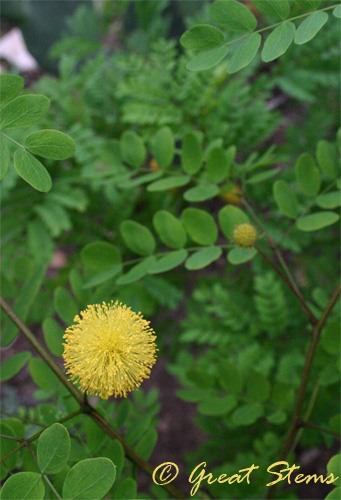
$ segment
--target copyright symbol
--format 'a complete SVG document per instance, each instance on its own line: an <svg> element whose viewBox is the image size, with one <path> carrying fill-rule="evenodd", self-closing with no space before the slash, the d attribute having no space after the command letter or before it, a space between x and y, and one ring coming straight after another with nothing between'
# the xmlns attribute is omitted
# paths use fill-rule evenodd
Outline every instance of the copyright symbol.
<svg viewBox="0 0 341 500"><path fill-rule="evenodd" d="M176 478L179 472L179 468L178 467L175 463L169 462L165 462L154 469L153 473L152 478L155 484L162 485L168 484Z"/></svg>

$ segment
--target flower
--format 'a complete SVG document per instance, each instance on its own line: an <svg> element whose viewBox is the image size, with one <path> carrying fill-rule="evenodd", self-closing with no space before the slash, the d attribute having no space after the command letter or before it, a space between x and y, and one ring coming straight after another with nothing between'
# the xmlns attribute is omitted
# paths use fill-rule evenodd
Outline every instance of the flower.
<svg viewBox="0 0 341 500"><path fill-rule="evenodd" d="M233 235L233 239L236 244L242 247L252 247L256 241L258 236L256 228L252 224L248 223L238 224L234 230Z"/></svg>
<svg viewBox="0 0 341 500"><path fill-rule="evenodd" d="M101 398L106 399L112 395L126 397L128 393L141 385L143 379L149 378L150 370L156 360L155 332L150 328L150 322L145 320L140 313L136 314L128 307L112 300L110 304L102 304L90 305L74 319L75 324L66 329L63 358L70 380L78 382L82 391L91 394L98 394Z"/></svg>

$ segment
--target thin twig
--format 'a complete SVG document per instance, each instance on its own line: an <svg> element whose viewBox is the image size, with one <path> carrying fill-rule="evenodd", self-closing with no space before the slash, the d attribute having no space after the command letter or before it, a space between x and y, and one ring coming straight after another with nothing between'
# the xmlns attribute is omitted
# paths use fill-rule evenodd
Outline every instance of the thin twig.
<svg viewBox="0 0 341 500"><path fill-rule="evenodd" d="M305 311L308 315L310 321L313 325L317 323L317 320L308 306L285 261L280 251L268 233L265 227L255 212L252 207L244 197L242 200L243 204L255 221L265 234L269 249L272 251L274 251L286 275L286 279L285 282L294 293L300 301ZM269 260L266 261L272 266L278 275L283 279L283 274L279 272L279 268L275 267L273 262ZM265 254L263 254L257 249L262 256L266 258Z"/></svg>
<svg viewBox="0 0 341 500"><path fill-rule="evenodd" d="M1 434L0 433L0 438L3 438L15 441L17 442L21 442L22 440L23 439L7 435Z"/></svg>
<svg viewBox="0 0 341 500"><path fill-rule="evenodd" d="M333 431L329 429L325 428L309 422L305 421L301 420L303 421L298 421L297 426L298 427L305 427L320 431L320 432L324 433L329 434L338 439L339 440L341 440L341 434Z"/></svg>
<svg viewBox="0 0 341 500"><path fill-rule="evenodd" d="M57 492L47 476L41 470L36 456L33 450L30 442L27 442L26 444L34 459L43 479L44 479L49 486L52 491L58 500L62 500L62 499Z"/></svg>
<svg viewBox="0 0 341 500"><path fill-rule="evenodd" d="M75 387L71 382L69 382L64 373L54 360L52 358L29 328L26 325L17 315L10 305L5 301L0 294L0 306L12 321L24 335L26 338L40 355L72 395L76 399L80 406L82 406L83 398L81 394Z"/></svg>
<svg viewBox="0 0 341 500"><path fill-rule="evenodd" d="M335 305L340 295L341 288L339 284L334 291L329 300L327 305L313 331L306 357L300 384L293 413L291 425L282 449L280 455L279 462L285 459L291 451L297 432L300 427L300 420L306 391L314 357L321 333L333 308ZM269 488L267 498L270 500L274 498L275 484Z"/></svg>
<svg viewBox="0 0 341 500"><path fill-rule="evenodd" d="M285 275L281 271L271 259L257 246L255 246L256 250L273 269L279 275L282 280L296 296L300 302L303 308L307 314L312 324L315 325L319 322L318 321L312 312L304 299L300 293L298 293L296 289Z"/></svg>
<svg viewBox="0 0 341 500"><path fill-rule="evenodd" d="M303 416L303 421L308 422L311 416L313 408L317 398L318 393L320 388L320 384L319 381L316 381L315 385L312 392L307 408ZM296 436L291 449L295 449L299 442L302 436L304 431L304 427L301 427L296 434Z"/></svg>
<svg viewBox="0 0 341 500"><path fill-rule="evenodd" d="M18 439L21 443L20 445L13 449L5 455L0 459L0 463L2 463L3 462L13 454L18 451L22 448L27 445L28 442L32 442L38 438L39 438L41 434L45 431L47 427L44 427L42 430L36 433L29 438L25 439L19 438ZM83 413L83 409L81 407L79 410L75 411L59 420L55 423L63 423L69 420L82 413Z"/></svg>

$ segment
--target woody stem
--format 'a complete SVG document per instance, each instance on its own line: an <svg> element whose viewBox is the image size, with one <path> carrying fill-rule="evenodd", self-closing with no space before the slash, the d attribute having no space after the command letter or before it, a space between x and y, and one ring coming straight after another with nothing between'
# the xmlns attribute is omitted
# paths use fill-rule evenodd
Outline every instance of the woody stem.
<svg viewBox="0 0 341 500"><path fill-rule="evenodd" d="M0 296L0 306L6 314L24 335L38 353L44 360L75 399L81 407L83 413L87 413L103 430L103 431L113 439L117 439L122 444L126 456L142 470L149 477L153 477L153 467L138 454L135 451L115 429L103 418L101 414L84 399L81 393L73 384L69 382L66 376L25 323L19 318L9 304ZM170 484L166 484L162 485L161 480L157 474L156 478L160 484L173 498L180 499L188 498L179 490ZM15 450L19 449L26 444L21 444Z"/></svg>

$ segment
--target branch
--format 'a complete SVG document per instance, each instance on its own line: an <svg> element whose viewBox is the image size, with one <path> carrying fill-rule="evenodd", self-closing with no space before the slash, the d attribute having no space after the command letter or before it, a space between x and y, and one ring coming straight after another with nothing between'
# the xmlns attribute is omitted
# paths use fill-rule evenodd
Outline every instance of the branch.
<svg viewBox="0 0 341 500"><path fill-rule="evenodd" d="M14 440L16 440L21 442L22 443L10 451L0 459L0 463L2 463L3 462L13 454L18 451L29 443L40 437L41 434L45 431L47 427L44 427L43 429L27 439L18 438ZM80 410L75 411L59 420L55 423L63 423L84 412L82 408L78 409Z"/></svg>
<svg viewBox="0 0 341 500"><path fill-rule="evenodd" d="M303 14L292 17L266 27L254 31L251 33L259 33L267 31L271 29L273 29L280 25L284 22L287 22L297 20L306 17L310 15L314 12L319 12L328 11L326 10L334 9L339 4L334 4L334 5L321 9L314 11L309 11ZM250 36L250 33L247 34L233 40L231 40L225 43L224 46L228 46L234 43L241 41Z"/></svg>
<svg viewBox="0 0 341 500"><path fill-rule="evenodd" d="M301 416L305 395L314 357L321 333L333 308L335 305L340 295L341 288L339 284L334 291L326 307L316 325L314 328L310 343L306 357L301 380L297 396L292 419L292 423L283 446L280 456L279 461L283 461L287 457L291 450L294 442L296 434L301 424L300 418ZM275 485L269 488L267 499L271 500L274 497Z"/></svg>
<svg viewBox="0 0 341 500"><path fill-rule="evenodd" d="M0 294L0 306L6 314L18 328L23 334L30 343L44 360L72 395L76 399L80 406L82 406L83 399L81 394L75 387L71 382L70 383L61 369L57 364L51 357L36 337L21 319L17 315L11 307L3 298Z"/></svg>
<svg viewBox="0 0 341 500"><path fill-rule="evenodd" d="M307 304L294 279L281 253L274 243L273 239L269 235L265 227L260 220L250 204L249 204L245 198L243 198L242 202L246 209L248 210L255 221L263 231L266 237L268 245L270 250L275 252L276 255L286 274L286 278L283 274L275 265L260 249L256 247L257 250L262 256L281 278L288 287L289 287L299 300L308 316L310 321L313 325L317 323L317 320Z"/></svg>
<svg viewBox="0 0 341 500"><path fill-rule="evenodd" d="M298 420L297 425L297 427L304 427L313 429L321 432L322 433L330 434L331 435L339 440L341 440L341 434L328 429L303 420L302 421Z"/></svg>
<svg viewBox="0 0 341 500"><path fill-rule="evenodd" d="M148 477L153 477L154 468L138 454L135 451L125 440L102 416L97 410L90 405L79 390L69 382L66 376L56 363L30 330L20 319L0 294L0 306L45 361L76 400L81 407L78 413L86 413L102 428L104 432L112 438L118 440L122 445L125 451L125 455L143 471ZM166 484L161 486L172 495L172 498L183 499L187 498L183 493L171 484ZM13 453L26 445L23 443L10 452ZM42 431L31 437L30 440L37 439ZM8 454L0 460L5 460L10 455ZM156 478L162 482L160 477L156 474Z"/></svg>

